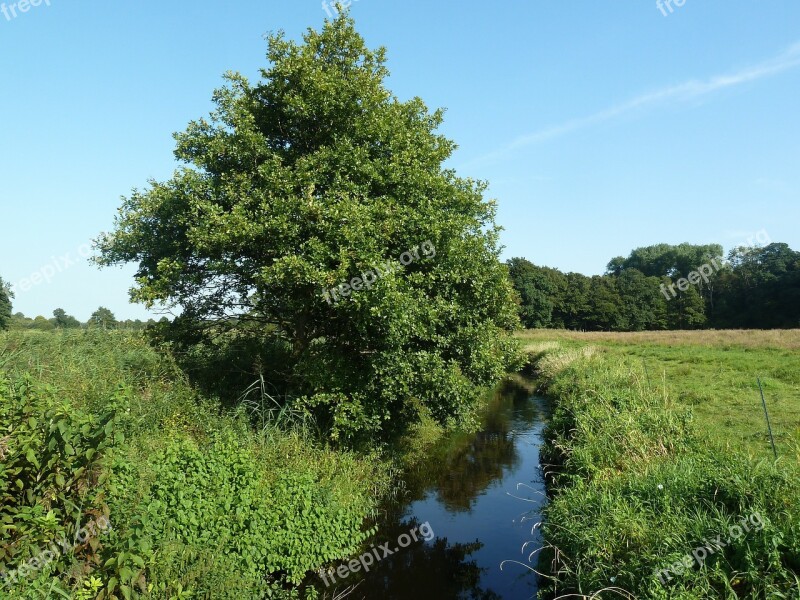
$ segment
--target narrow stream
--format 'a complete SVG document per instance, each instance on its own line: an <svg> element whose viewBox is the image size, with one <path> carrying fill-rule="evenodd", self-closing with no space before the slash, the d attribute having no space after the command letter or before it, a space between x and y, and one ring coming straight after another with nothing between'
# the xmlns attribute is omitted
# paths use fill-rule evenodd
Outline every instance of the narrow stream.
<svg viewBox="0 0 800 600"><path fill-rule="evenodd" d="M528 564L529 554L541 546L539 530L532 531L546 498L539 463L539 449L548 412L547 400L535 395L533 382L518 377L506 381L496 389L484 415L482 429L476 434L453 434L440 441L416 471L407 474L405 481L409 493L380 526L380 532L372 542L377 556L382 556L381 545L395 552L375 562L366 576L348 577L347 584L359 583L349 599L388 600L506 599L521 600L536 598L537 576L520 562L535 566L536 557ZM418 540L400 549L398 541L416 527Z"/></svg>

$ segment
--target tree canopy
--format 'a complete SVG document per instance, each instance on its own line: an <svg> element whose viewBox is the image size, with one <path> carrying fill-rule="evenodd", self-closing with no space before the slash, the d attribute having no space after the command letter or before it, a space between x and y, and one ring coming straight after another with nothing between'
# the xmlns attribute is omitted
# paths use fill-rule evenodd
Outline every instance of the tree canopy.
<svg viewBox="0 0 800 600"><path fill-rule="evenodd" d="M660 244L634 249L627 258L617 257L610 262L607 269L608 274L618 274L625 269L636 269L646 276L665 277L685 277L692 271L713 259L723 255L723 248L720 244L697 245L683 243L678 245Z"/></svg>
<svg viewBox="0 0 800 600"><path fill-rule="evenodd" d="M12 302L13 294L9 285L0 278L0 330L7 329L12 316Z"/></svg>
<svg viewBox="0 0 800 600"><path fill-rule="evenodd" d="M510 278L521 299L520 316L526 327L552 327L586 330L629 331L669 329L726 328L792 328L800 325L800 254L781 243L732 249L726 260L721 258L723 248L717 244L693 245L687 243L678 245L660 244L633 250L628 258L616 257L609 262L605 276L589 277L574 273L565 274L555 269L537 266L523 258L508 260ZM695 279L674 295L666 288L687 277ZM705 264L704 278L695 275Z"/></svg>
<svg viewBox="0 0 800 600"><path fill-rule="evenodd" d="M110 309L104 307L100 307L91 315L87 325L90 327L94 327L103 329L105 330L117 328L118 323L113 313Z"/></svg>
<svg viewBox="0 0 800 600"><path fill-rule="evenodd" d="M240 332L253 325L285 343L286 396L297 406L316 415L336 439L396 428L426 411L440 421L470 422L480 387L494 382L517 357L508 331L517 325L512 288L500 261L494 203L484 199L485 183L459 177L444 165L456 144L436 132L443 119L443 110L430 111L419 97L400 102L386 87L385 49L369 50L345 10L319 32L308 30L300 44L272 34L261 80L253 84L237 73L226 74L227 85L214 93L215 111L177 135L176 157L186 164L168 182L151 182L145 191L134 190L121 207L113 232L100 241L100 265L139 263L132 300L174 308L181 315L174 327L197 336L226 327ZM341 302L325 301L328 290L340 291Z"/></svg>
<svg viewBox="0 0 800 600"><path fill-rule="evenodd" d="M73 316L67 314L65 310L61 308L59 308L53 311L53 322L56 328L65 329L71 329L80 328L81 324L79 320Z"/></svg>

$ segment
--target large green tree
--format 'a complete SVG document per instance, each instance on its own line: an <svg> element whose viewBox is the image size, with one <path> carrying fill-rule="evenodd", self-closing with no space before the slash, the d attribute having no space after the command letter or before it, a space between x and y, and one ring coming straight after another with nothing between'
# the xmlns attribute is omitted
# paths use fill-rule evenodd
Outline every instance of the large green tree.
<svg viewBox="0 0 800 600"><path fill-rule="evenodd" d="M215 112L177 134L176 156L187 165L166 182L157 182L125 199L112 233L100 241L100 264L139 263L133 300L178 309L180 327L256 324L288 342L291 398L326 424L335 439L384 430L427 411L440 421L470 421L480 387L494 382L517 357L508 331L517 325L512 289L500 260L494 204L484 198L485 185L443 167L456 145L436 132L444 117L441 110L430 112L418 97L401 103L386 87L385 49L369 50L344 11L319 32L310 29L299 44L278 35L269 37L268 66L256 84L235 73L226 74L227 86L214 93ZM408 264L394 269L383 266L402 257Z"/></svg>
<svg viewBox="0 0 800 600"><path fill-rule="evenodd" d="M105 330L114 329L117 327L118 323L113 313L110 309L103 307L99 307L90 317L87 325L91 328L99 328Z"/></svg>
<svg viewBox="0 0 800 600"><path fill-rule="evenodd" d="M53 311L53 319L51 319L56 328L63 329L72 329L81 327L80 321L76 318L67 314L65 310L61 308L59 308Z"/></svg>
<svg viewBox="0 0 800 600"><path fill-rule="evenodd" d="M13 297L13 294L9 285L0 278L0 330L7 329L12 316L12 305L11 301Z"/></svg>
<svg viewBox="0 0 800 600"><path fill-rule="evenodd" d="M528 328L542 328L547 327L551 324L554 305L553 300L556 290L551 280L544 270L523 258L511 258L507 263L510 278L515 289L519 295L520 302L519 313L523 325Z"/></svg>

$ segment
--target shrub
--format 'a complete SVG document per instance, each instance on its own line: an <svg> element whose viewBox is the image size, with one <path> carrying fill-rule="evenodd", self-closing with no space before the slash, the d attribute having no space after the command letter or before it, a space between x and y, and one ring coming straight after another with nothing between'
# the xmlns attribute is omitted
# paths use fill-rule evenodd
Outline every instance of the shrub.
<svg viewBox="0 0 800 600"><path fill-rule="evenodd" d="M369 533L362 530L366 497L347 499L311 469L284 468L268 469L259 460L259 451L232 431L222 431L201 444L183 435L174 436L159 450L148 454L146 481L142 484L142 467L127 459L118 461L114 468L120 485L111 502L113 513L127 511L124 524L115 528L116 539L137 552L149 567L130 573L129 583L138 585L140 590L169 591L177 576L184 586L200 594L228 588L240 594L245 590L262 598L269 586L267 575L295 584L301 583L308 572L320 568L327 563L354 555Z"/></svg>
<svg viewBox="0 0 800 600"><path fill-rule="evenodd" d="M40 555L41 550L62 539L73 540L78 530L88 517L108 514L103 500L107 474L102 461L105 452L122 441L122 436L116 431L113 409L100 417L78 410L67 400L59 399L52 388L35 384L30 377L13 380L0 377L0 521L3 543L0 547L0 568L14 569L25 561ZM75 554L90 562L98 548L94 539L91 544L78 544Z"/></svg>

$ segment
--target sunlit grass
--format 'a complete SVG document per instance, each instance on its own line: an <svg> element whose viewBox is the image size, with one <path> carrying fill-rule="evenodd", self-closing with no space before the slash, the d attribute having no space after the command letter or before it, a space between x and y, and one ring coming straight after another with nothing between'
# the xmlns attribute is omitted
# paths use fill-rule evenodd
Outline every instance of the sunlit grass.
<svg viewBox="0 0 800 600"><path fill-rule="evenodd" d="M559 330L527 330L518 334L528 352L535 356L556 343L571 349L547 360L562 360L588 344L630 369L643 370L650 386L659 389L677 404L692 408L702 435L732 451L740 451L763 457L773 456L757 381L761 379L767 402L775 441L781 456L798 458L797 448L800 443L800 330L763 331L759 330L641 332L630 333L574 332Z"/></svg>
<svg viewBox="0 0 800 600"><path fill-rule="evenodd" d="M543 384L555 401L555 412L547 430L543 465L550 483L551 501L545 510L545 547L538 568L551 578L549 592L566 597L591 597L596 591L614 588L636 598L794 598L800 593L800 461L788 452L778 461L710 443L709 416L696 419L688 400L674 398L674 389L645 369L642 357L619 348L610 348L593 340L600 351L582 354L577 351L589 347L575 341L542 352L532 351ZM757 512L766 524L706 559L702 567L694 565L662 586L657 574L718 535L727 536L730 525ZM690 356L680 366L704 364ZM619 597L607 590L596 597ZM672 349L680 356L686 347Z"/></svg>
<svg viewBox="0 0 800 600"><path fill-rule="evenodd" d="M718 347L774 348L800 350L800 329L784 330L693 330L626 332L581 332L565 330L537 329L519 332L518 337L524 341L538 341L567 340L596 343L605 342L625 344L688 345L698 345Z"/></svg>
<svg viewBox="0 0 800 600"><path fill-rule="evenodd" d="M311 427L268 411L254 419L254 405L243 402L239 409L224 407L217 398L207 397L191 383L169 354L153 348L142 334L116 331L74 331L56 332L21 331L0 333L0 374L12 378L30 375L37 385L52 389L55 397L69 399L73 406L90 412L101 411L113 402L125 441L113 453L107 502L118 537L114 543L124 544L126 551L150 556L137 536L142 530L142 515L151 515L153 486L164 472L160 460L184 448L193 448L204 458L202 474L191 470L177 475L165 493L171 507L185 494L198 489L200 478L216 477L227 482L227 488L210 486L201 494L211 507L215 502L245 509L258 499L231 500L233 483L247 489L245 482L256 482L272 494L298 490L315 499L314 512L291 523L280 523L272 533L277 537L318 517L327 523L343 522L353 514L352 539L362 534L362 524L377 517L379 504L390 488L393 474L387 461L379 453L361 454L333 448L318 439ZM178 589L197 591L213 587L236 590L238 586L265 587L267 572L244 581L241 571L242 558L193 539L192 544L181 543L170 528L160 529L162 521L154 520L156 551L147 571L148 584L154 586L152 598L178 597ZM223 439L249 466L240 473L208 470L224 463L213 462L223 444ZM331 532L309 531L296 533L297 543L319 547L335 546ZM37 591L49 578L43 570L38 579L24 582L13 593L21 599L49 597ZM79 587L82 581L50 577L61 588ZM201 517L191 512L201 504L184 505L185 513L199 523ZM271 597L284 598L300 596L274 591ZM351 541L339 545L336 552L345 553ZM277 513L285 504L266 507Z"/></svg>

